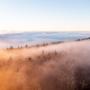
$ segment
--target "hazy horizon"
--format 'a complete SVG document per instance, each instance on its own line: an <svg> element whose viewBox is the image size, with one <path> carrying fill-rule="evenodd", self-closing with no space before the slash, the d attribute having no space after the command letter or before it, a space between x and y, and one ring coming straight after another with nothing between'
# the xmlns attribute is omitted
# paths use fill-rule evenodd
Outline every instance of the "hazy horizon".
<svg viewBox="0 0 90 90"><path fill-rule="evenodd" d="M6 35L11 34L11 35L14 34L18 34L31 33L88 33L89 32L90 34L90 31L84 31L86 30L82 31L84 30L80 31L75 31L77 30L73 31L42 31L36 30L38 31L34 31L28 30L30 31L23 30L25 31L18 31L20 32L16 31L14 32L13 30L10 32L5 31L7 32L1 32L0 35L4 35L8 34Z"/></svg>
<svg viewBox="0 0 90 90"><path fill-rule="evenodd" d="M5 33L13 33L24 32L41 31L74 31L90 31L90 1L88 0L37 0L39 1L35 0L3 0L4 1L0 1L0 34Z"/></svg>

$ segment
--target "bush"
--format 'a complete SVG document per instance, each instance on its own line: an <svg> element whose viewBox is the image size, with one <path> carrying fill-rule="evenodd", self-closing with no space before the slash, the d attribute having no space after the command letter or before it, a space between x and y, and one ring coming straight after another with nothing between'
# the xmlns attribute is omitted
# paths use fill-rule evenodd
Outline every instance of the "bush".
<svg viewBox="0 0 90 90"><path fill-rule="evenodd" d="M10 49L13 49L13 46L10 46Z"/></svg>
<svg viewBox="0 0 90 90"><path fill-rule="evenodd" d="M26 43L25 47L28 48L28 45Z"/></svg>

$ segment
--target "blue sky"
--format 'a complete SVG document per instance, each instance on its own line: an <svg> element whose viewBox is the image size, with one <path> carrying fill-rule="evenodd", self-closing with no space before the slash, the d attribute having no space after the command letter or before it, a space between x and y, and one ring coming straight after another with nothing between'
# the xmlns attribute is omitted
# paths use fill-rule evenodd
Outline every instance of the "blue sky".
<svg viewBox="0 0 90 90"><path fill-rule="evenodd" d="M0 33L9 33L16 32L33 31L66 31L89 31L90 29L90 0L0 0Z"/></svg>

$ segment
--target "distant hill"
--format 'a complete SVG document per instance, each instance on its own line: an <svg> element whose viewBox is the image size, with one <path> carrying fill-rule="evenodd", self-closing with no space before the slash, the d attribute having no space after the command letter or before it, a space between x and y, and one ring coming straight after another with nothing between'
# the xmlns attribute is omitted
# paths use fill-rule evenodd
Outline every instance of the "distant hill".
<svg viewBox="0 0 90 90"><path fill-rule="evenodd" d="M5 43L4 47L7 47L7 43L11 45L17 45L15 44L20 45L28 43L32 44L41 43L50 42L59 41L63 41L78 40L82 40L82 39L90 37L90 32L22 32L24 33L19 33L5 34L1 34L0 37L0 42Z"/></svg>

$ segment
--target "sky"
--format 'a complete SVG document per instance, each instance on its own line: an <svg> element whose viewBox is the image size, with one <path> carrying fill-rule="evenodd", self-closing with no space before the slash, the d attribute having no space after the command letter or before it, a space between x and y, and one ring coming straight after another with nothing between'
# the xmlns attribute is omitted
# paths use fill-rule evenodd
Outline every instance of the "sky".
<svg viewBox="0 0 90 90"><path fill-rule="evenodd" d="M90 31L90 0L0 0L0 33L9 33L20 32L37 31Z"/></svg>

